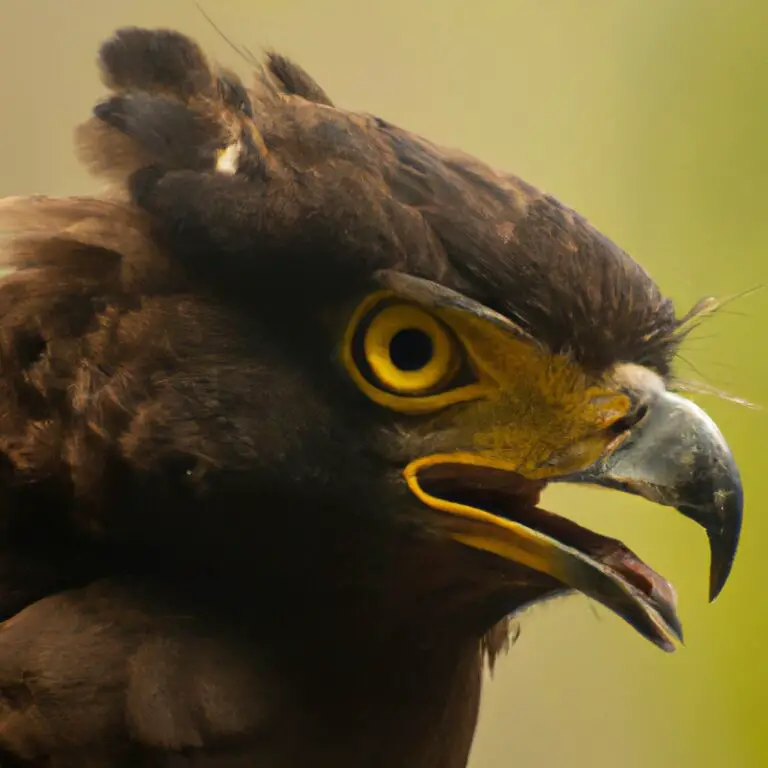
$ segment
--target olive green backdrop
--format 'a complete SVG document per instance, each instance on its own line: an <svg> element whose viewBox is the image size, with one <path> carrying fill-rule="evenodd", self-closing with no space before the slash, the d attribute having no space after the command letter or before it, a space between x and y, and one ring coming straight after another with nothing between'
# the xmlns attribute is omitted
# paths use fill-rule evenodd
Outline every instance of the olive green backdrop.
<svg viewBox="0 0 768 768"><path fill-rule="evenodd" d="M204 6L231 38L254 49L277 47L300 61L341 105L374 112L446 144L458 146L547 189L580 211L645 264L683 309L705 294L736 295L768 281L768 45L768 4L763 0L447 0L262 0L204 0ZM608 493L562 489L546 495L544 502L626 542L676 583L689 645L669 657L647 644L611 615L579 597L535 609L523 618L521 637L486 691L472 768L532 767L753 768L768 766L768 604L767 413L708 397L700 400L720 423L742 465L747 499L743 544L731 582L715 605L706 604L708 558L704 536L691 523L664 509ZM4 113L0 145L0 194L86 192L97 188L74 161L70 134L101 92L93 62L98 42L120 24L174 26L194 35L221 62L248 70L189 0L0 0L0 91ZM685 372L759 404L768 404L768 369L765 336L768 329L768 290L735 301L698 331L683 351Z"/></svg>

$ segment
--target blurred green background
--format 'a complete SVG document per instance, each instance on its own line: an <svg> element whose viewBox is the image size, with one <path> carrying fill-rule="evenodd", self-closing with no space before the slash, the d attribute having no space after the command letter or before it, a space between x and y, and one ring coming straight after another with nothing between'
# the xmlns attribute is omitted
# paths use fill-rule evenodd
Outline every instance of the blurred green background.
<svg viewBox="0 0 768 768"><path fill-rule="evenodd" d="M204 0L203 7L233 40L253 50L274 46L299 60L341 105L376 113L445 144L461 147L542 187L574 206L642 262L684 310L702 296L738 294L768 282L768 194L765 184L768 168L768 4L763 0L478 0L392 0L376 3L359 0ZM747 502L743 544L731 582L714 606L706 602L708 556L704 537L693 525L667 510L612 494L564 489L549 493L544 502L627 542L678 586L688 645L671 656L661 653L604 610L579 597L535 609L523 616L521 637L487 689L471 768L625 767L768 767L768 659L764 649L768 636L768 517L762 508L768 496L764 451L766 413L709 397L700 400L726 432L743 470ZM121 24L174 26L197 37L215 58L246 73L247 68L189 0L0 0L0 87L4 113L0 160L0 194L81 193L97 189L73 159L71 135L101 92L93 61L100 40ZM682 372L759 404L768 405L768 365L763 334L768 332L768 292L758 291L735 302L698 330L683 350Z"/></svg>

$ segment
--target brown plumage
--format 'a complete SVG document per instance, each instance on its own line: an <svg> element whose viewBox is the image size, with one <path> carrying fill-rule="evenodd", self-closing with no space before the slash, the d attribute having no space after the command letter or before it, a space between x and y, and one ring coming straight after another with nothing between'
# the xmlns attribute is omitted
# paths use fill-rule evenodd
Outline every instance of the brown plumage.
<svg viewBox="0 0 768 768"><path fill-rule="evenodd" d="M583 586L465 541L406 485L402 469L419 457L446 450L444 442L482 417L464 403L414 415L407 404L382 407L356 386L338 357L345 326L363 296L409 277L408 302L425 286L458 305L482 303L489 322L508 323L551 373L521 374L520 392L549 391L519 404L523 415L555 402L567 450L598 439L601 450L642 422L650 401L635 383L620 385L621 411L581 432L582 395L621 379L616 370L643 370L663 387L683 331L670 302L636 263L571 210L522 181L375 118L339 109L303 69L273 53L247 90L233 73L213 71L196 44L175 32L126 29L104 44L99 58L110 94L77 134L81 155L94 172L114 182L109 198L9 199L0 204L0 222L8 237L3 259L12 272L0 281L0 613L0 748L2 765L92 768L148 766L223 768L464 768L476 723L482 669L508 642L509 618L524 606ZM621 546L562 522L564 540L583 542L631 598L593 592L661 646L676 621L663 581ZM508 445L505 469L515 469L516 491L485 485L483 501L534 528L554 524L533 507L545 477L512 461ZM472 485L449 496L468 505L479 491ZM533 417L519 429L558 435Z"/></svg>

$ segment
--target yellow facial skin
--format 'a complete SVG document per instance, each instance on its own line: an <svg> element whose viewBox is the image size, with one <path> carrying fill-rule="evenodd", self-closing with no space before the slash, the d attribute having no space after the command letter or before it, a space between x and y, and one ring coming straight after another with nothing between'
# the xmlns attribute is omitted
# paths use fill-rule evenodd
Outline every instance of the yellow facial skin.
<svg viewBox="0 0 768 768"><path fill-rule="evenodd" d="M401 417L402 445L410 460L402 471L408 488L431 513L430 522L455 540L547 574L608 606L660 647L670 651L681 632L673 587L618 543L609 558L602 549L594 557L543 532L552 529L543 511L534 511L538 489L552 479L589 483L629 492L675 509L706 529L711 548L710 595L714 599L726 581L739 543L744 492L732 452L714 423L698 406L668 390L658 373L636 364L618 364L600 376L589 374L567 355L551 352L507 318L441 285L399 273L383 271L376 278L385 288L366 298L353 313L343 339L342 360L351 378L370 400ZM496 514L471 505L473 498L504 505Z"/></svg>
<svg viewBox="0 0 768 768"><path fill-rule="evenodd" d="M616 436L607 429L630 410L630 399L609 382L593 381L567 356L553 356L509 322L501 325L450 306L423 308L410 301L401 301L391 292L381 291L367 298L355 311L344 338L343 361L355 383L372 401L401 414L430 416L413 430L434 436L435 454L417 459L418 466L443 461L479 464L507 469L532 480L571 473L593 463ZM399 331L416 328L432 336L434 356L422 370L399 373L387 353L387 343ZM362 372L359 357L360 347L370 369L368 377ZM468 375L457 384L452 377L463 365ZM355 340L364 319L363 339L356 355Z"/></svg>
<svg viewBox="0 0 768 768"><path fill-rule="evenodd" d="M468 464L510 471L535 481L565 475L591 465L618 436L608 428L630 410L631 400L608 381L594 381L566 356L553 356L509 321L483 309L477 313L453 306L422 306L386 290L369 296L355 311L344 336L342 358L349 375L371 400L399 414L424 417L408 426L434 450L408 463L403 474L410 491L436 514L434 522L455 540L469 547L481 549L549 575L621 611L636 603L636 589L611 570L572 548L522 524L475 507L430 495L420 484L420 471L441 464ZM406 329L417 329L430 337L432 354L423 357L421 368L399 371L390 347L396 335ZM666 650L673 650L676 631L654 607L642 602L633 623Z"/></svg>

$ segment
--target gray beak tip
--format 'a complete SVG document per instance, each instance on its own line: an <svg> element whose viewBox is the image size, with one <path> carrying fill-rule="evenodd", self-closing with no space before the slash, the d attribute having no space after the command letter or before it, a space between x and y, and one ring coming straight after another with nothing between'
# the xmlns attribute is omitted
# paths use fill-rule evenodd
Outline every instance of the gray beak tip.
<svg viewBox="0 0 768 768"><path fill-rule="evenodd" d="M721 518L729 523L707 529L711 553L710 582L710 602L714 601L722 591L730 576L739 544L743 507L743 493L741 486L735 486L728 496L727 501L723 506Z"/></svg>
<svg viewBox="0 0 768 768"><path fill-rule="evenodd" d="M720 594L730 575L739 544L743 513L743 488L737 465L724 438L710 417L694 403L670 392L661 392L653 398L647 415L615 452L596 463L592 468L579 474L578 479L640 495L652 501L674 508L703 527L708 535L711 554L709 595L712 602Z"/></svg>

